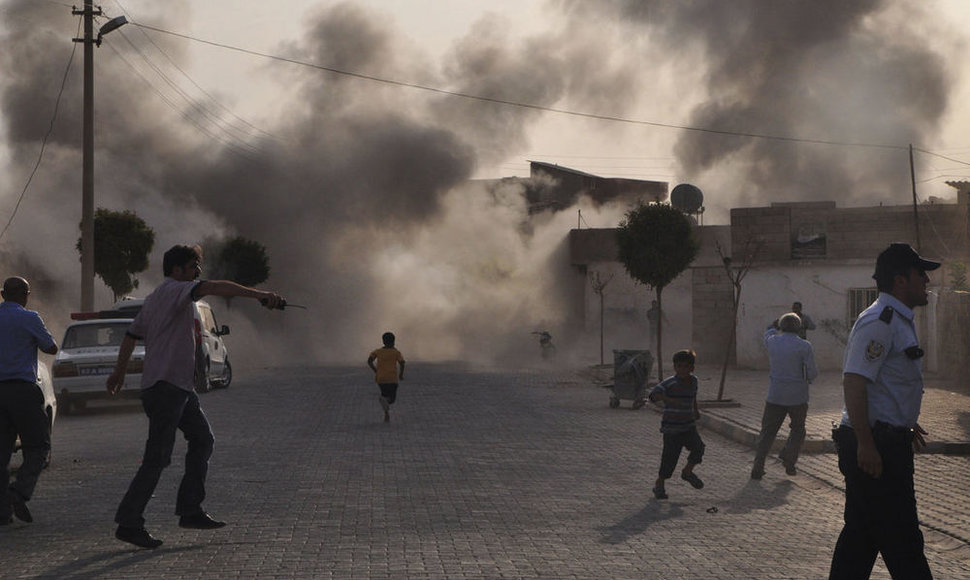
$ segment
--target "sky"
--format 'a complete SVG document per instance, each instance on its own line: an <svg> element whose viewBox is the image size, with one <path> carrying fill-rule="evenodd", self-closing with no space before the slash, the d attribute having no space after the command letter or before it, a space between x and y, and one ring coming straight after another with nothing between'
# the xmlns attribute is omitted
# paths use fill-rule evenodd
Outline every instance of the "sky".
<svg viewBox="0 0 970 580"><path fill-rule="evenodd" d="M268 286L311 308L308 315L271 318L236 301L228 311L235 346L269 360L300 356L312 361L355 360L366 355L384 330L395 329L417 358L506 359L533 347L530 331L562 328L566 319L560 264L566 236L581 210L585 227L615 227L628 207L580 202L566 211L528 216L521 190L511 185L495 188L476 180L528 175L528 160L545 161L605 176L695 184L705 193L705 225L728 223L730 207L835 199L842 207L912 202L908 145L914 145L919 199L953 197L946 180L970 179L970 146L964 138L970 92L965 55L970 10L961 1L825 0L814 2L627 0L489 0L222 1L104 0L105 16L127 15L131 23L107 35L95 55L96 206L136 211L157 233L151 269L140 275L142 295L160 281L160 253L177 242L212 243L238 234L267 245L272 271ZM79 300L79 266L74 248L80 216L81 51L71 57L78 21L67 2L52 0L0 0L0 222L9 225L0 238L0 264L47 283L49 309L67 313ZM110 305L110 292L99 286L98 306ZM30 178L42 147L42 163Z"/></svg>

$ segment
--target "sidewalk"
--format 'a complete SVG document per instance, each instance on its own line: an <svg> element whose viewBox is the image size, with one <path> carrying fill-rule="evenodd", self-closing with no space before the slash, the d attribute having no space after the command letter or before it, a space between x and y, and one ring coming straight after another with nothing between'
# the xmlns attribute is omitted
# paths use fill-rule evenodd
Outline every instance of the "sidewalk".
<svg viewBox="0 0 970 580"><path fill-rule="evenodd" d="M695 374L699 379L702 414L702 426L733 440L753 447L758 436L768 383L768 370L743 370L727 369L723 397L741 405L732 407L721 407L703 402L716 400L722 369L711 366L697 367ZM919 424L928 431L926 453L954 455L970 455L970 399L966 388L954 385L955 381L928 376L924 382L925 390ZM840 371L822 372L811 387L808 418L806 423L807 435L802 453L834 453L831 435L832 424L840 421L843 402ZM787 437L787 425L779 431L779 446Z"/></svg>
<svg viewBox="0 0 970 580"><path fill-rule="evenodd" d="M924 528L945 534L939 542L927 540L943 551L951 550L964 561L970 561L970 505L965 501L970 493L970 389L957 380L928 375L924 381L925 390L919 423L927 432L927 448L916 456L916 492L921 523ZM695 373L699 380L702 428L751 448L753 452L746 458L748 470L759 432L768 382L768 370L727 370L722 403L715 403L721 379L721 367L697 366ZM799 473L844 491L844 479L839 471L831 436L832 422L840 422L842 405L841 371L822 372L812 385L806 426L807 435L798 464ZM596 367L579 373L596 385L612 383L612 368ZM786 422L780 429L773 451L780 450L790 431ZM768 465L768 478L785 479L780 463ZM630 402L623 400L623 407L630 408ZM647 409L660 410L648 404Z"/></svg>

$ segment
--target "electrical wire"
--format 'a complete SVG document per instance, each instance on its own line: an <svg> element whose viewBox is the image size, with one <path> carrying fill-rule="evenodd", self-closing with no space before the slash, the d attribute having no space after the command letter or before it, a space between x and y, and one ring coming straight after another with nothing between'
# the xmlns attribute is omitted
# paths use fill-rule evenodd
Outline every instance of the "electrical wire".
<svg viewBox="0 0 970 580"><path fill-rule="evenodd" d="M31 183L41 164L48 141L53 131L61 99L65 89L68 76L76 53L77 43L72 43L73 45L70 57L68 61L57 97L55 103L48 130L43 137L39 154L34 166L26 182L15 206L4 228L0 233L0 240L2 240L12 223L25 197ZM79 17L78 29L76 35L80 35L82 21Z"/></svg>
<svg viewBox="0 0 970 580"><path fill-rule="evenodd" d="M320 65L313 63L203 39L136 22L131 23L141 28L228 50L288 63L360 79L478 101L529 109L600 120L728 136L754 138L798 143L898 150L908 150L908 146L874 143L812 139L748 132L723 130L678 124L657 122L600 114L576 111L508 100L443 89L426 85L384 78Z"/></svg>
<svg viewBox="0 0 970 580"><path fill-rule="evenodd" d="M183 69L177 64L173 58L146 33L140 26L138 29L141 33L165 58L173 67L177 70L204 95L212 102L218 106L240 122L266 137L277 139L277 137L244 119L222 103L206 90L198 83ZM123 13L127 14L131 20L137 20L131 12L118 0L114 0Z"/></svg>
<svg viewBox="0 0 970 580"><path fill-rule="evenodd" d="M242 137L229 131L224 125L225 121L216 115L194 99L179 86L154 63L148 57L142 50L133 43L123 31L118 30L122 37L129 45L167 85L187 102L193 110L199 114L201 119L206 119L219 130L225 132L227 136L241 146L250 150L255 153L257 151L246 140L248 134ZM230 124L230 128L235 129Z"/></svg>
<svg viewBox="0 0 970 580"><path fill-rule="evenodd" d="M218 141L229 147L231 151L235 152L251 160L255 160L254 154L257 150L246 144L241 146L220 136L213 133L191 116L185 115L183 110L173 101L167 96L156 88L147 77L116 48L111 43L107 43L119 58L141 78L143 82L161 98L164 103L211 139Z"/></svg>

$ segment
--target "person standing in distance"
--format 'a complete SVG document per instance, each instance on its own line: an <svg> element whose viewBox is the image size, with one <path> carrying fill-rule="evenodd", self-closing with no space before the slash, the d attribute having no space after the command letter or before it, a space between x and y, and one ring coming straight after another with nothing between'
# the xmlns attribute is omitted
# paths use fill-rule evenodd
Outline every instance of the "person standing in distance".
<svg viewBox="0 0 970 580"><path fill-rule="evenodd" d="M214 440L210 425L201 407L193 383L196 347L194 333L194 301L208 295L254 298L271 310L285 303L279 294L242 286L232 281L198 281L202 267L202 252L199 246L175 245L164 254L163 263L164 282L145 298L142 308L130 325L121 344L115 369L105 382L108 392L115 395L124 385L128 362L137 340L144 340L145 354L141 383L141 401L149 422L149 431L142 462L116 512L116 538L143 548L156 548L163 543L145 529L144 511L156 487L163 470L170 463L177 431L181 430L187 442L185 471L178 491L175 514L180 516L179 527L194 529L213 529L225 526L224 522L215 520L201 508L205 495L205 480Z"/></svg>
<svg viewBox="0 0 970 580"><path fill-rule="evenodd" d="M800 329L797 334L802 340L807 340L807 330L816 330L816 325L812 319L807 314L803 312L803 306L801 302L795 301L792 305L792 312L799 316L801 323Z"/></svg>
<svg viewBox="0 0 970 580"><path fill-rule="evenodd" d="M838 453L839 467L845 478L844 526L835 546L829 580L869 579L876 557L880 552L892 579L923 580L933 578L924 553L924 539L919 527L914 487L914 450L925 447L924 431L918 423L923 391L922 360L924 353L919 344L914 323L914 308L928 304L928 272L940 267L940 262L924 259L909 244L893 243L878 256L874 276L879 292L877 300L860 314L851 331L846 350L843 379L844 405L841 424L833 433Z"/></svg>
<svg viewBox="0 0 970 580"><path fill-rule="evenodd" d="M58 346L37 312L26 309L30 288L27 280L21 277L6 278L0 293L5 301L0 306L0 476L4 493L0 500L0 525L10 524L14 514L21 521L29 523L34 521L26 503L31 498L46 461L51 444L47 416L44 409L44 395L38 385L38 369L37 350L52 355L58 353ZM24 460L14 483L9 485L9 465L18 432L21 438Z"/></svg>

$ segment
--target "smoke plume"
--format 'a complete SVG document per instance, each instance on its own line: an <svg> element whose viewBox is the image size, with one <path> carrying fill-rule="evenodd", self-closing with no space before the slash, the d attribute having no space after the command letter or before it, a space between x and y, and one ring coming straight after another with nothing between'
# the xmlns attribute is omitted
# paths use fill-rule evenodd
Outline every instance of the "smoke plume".
<svg viewBox="0 0 970 580"><path fill-rule="evenodd" d="M576 209L530 216L518 185L469 181L479 166L496 164L529 145L529 131L547 115L539 109L465 99L278 62L253 63L253 84L276 83L274 110L258 121L261 130L211 118L211 102L188 104L161 90L143 55L159 62L159 47L176 63L187 58L186 42L135 26L115 30L96 51L96 206L135 211L157 232L150 270L140 275L143 294L161 281L160 254L173 244L240 235L266 245L272 273L265 286L310 309L269 313L242 299L217 309L222 323L230 324L234 364L363 360L385 330L393 331L408 358L492 360L539 352L532 330L549 330L560 339L568 318L564 245ZM948 83L941 59L917 41L919 16L910 2L905 20L893 2L730 2L551 0L548 31L526 38L511 37L509 23L497 15L482 18L439 60L409 43L383 15L346 1L306 15L302 35L281 42L275 53L322 66L500 100L623 116L642 112L646 103L662 114L685 110L689 124L718 130L842 141L906 144L928 138L945 109ZM660 130L652 139L674 139L681 174L727 206L781 199L896 197L907 168L899 152ZM80 269L75 248L80 218L81 59L79 46L42 165L0 247L0 266L35 281L34 303L54 329L61 329L78 302ZM59 3L6 0L0 48L0 99L7 165L0 193L0 218L9 219L44 138L77 31L77 18ZM191 3L181 0L130 20L177 31ZM597 207L580 200L584 218L594 226L615 226L626 207ZM629 127L590 124L591 129L629 135ZM215 88L215 100L233 101L231 90ZM108 307L111 295L101 287L97 306Z"/></svg>

